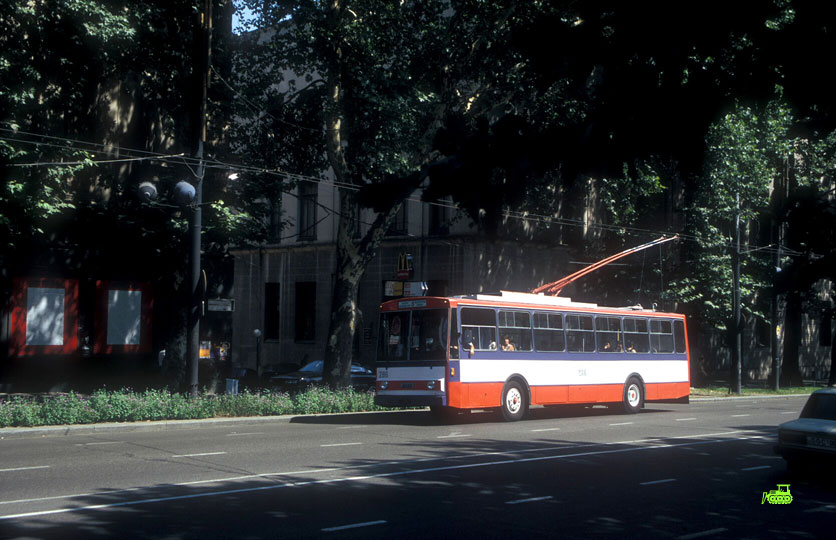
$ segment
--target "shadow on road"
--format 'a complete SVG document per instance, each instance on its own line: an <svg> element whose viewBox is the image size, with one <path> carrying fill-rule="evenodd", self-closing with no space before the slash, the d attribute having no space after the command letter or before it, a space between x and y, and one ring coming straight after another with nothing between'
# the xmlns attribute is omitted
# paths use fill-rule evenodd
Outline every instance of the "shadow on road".
<svg viewBox="0 0 836 540"><path fill-rule="evenodd" d="M299 416L291 418L290 423L322 425L389 425L422 426L460 424L505 423L498 409L480 410L455 412L441 417L433 415L429 410L413 410L384 412L372 414L361 413L336 414L320 416ZM603 406L588 407L570 406L548 406L529 409L528 420L536 420L609 416L630 418L622 413L620 407L610 408ZM644 409L638 414L652 414L670 412L661 408L652 409Z"/></svg>
<svg viewBox="0 0 836 540"><path fill-rule="evenodd" d="M0 537L44 539L93 538L237 539L338 537L342 538L496 538L508 536L570 538L822 538L831 536L836 509L836 493L831 482L788 475L782 461L771 453L775 426L755 425L734 428L745 432L729 436L648 438L626 443L604 443L543 437L525 440L497 440L488 438L412 440L398 459L366 457L324 460L304 472L288 472L282 456L289 451L306 452L290 444L276 451L271 471L254 471L226 468L229 478L201 484L164 484L115 492L103 488L81 495L33 500L23 504L0 503L0 513L25 512L34 514L0 521ZM430 425L434 421L427 411L404 411L371 415L346 415L297 419L304 423ZM794 501L788 505L761 504L762 494L780 484L791 484ZM501 422L497 412L469 414L468 422ZM570 411L572 417L591 417L610 413L602 408ZM194 467L218 472L217 463L195 458ZM532 414L560 416L568 411L543 410ZM403 441L394 441L383 443L404 448ZM339 528L362 523L364 527Z"/></svg>

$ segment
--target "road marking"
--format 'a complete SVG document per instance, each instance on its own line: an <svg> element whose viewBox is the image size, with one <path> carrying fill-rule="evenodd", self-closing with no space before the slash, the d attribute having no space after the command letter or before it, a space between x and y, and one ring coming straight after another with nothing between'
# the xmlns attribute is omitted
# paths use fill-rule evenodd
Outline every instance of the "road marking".
<svg viewBox="0 0 836 540"><path fill-rule="evenodd" d="M675 537L679 540L691 540L697 538L708 536L716 534L727 531L727 528L718 528L699 532Z"/></svg>
<svg viewBox="0 0 836 540"><path fill-rule="evenodd" d="M343 443L325 444L319 445L322 447L333 447L346 446L361 445L364 443L360 442L352 442L348 443Z"/></svg>
<svg viewBox="0 0 836 540"><path fill-rule="evenodd" d="M556 427L554 428L548 428L536 429L530 430L533 432L538 432L557 431L561 429L562 428Z"/></svg>
<svg viewBox="0 0 836 540"><path fill-rule="evenodd" d="M170 457L174 458L195 457L207 456L218 455L223 455L228 452L208 452L206 453L198 453L178 455L173 455Z"/></svg>
<svg viewBox="0 0 836 540"><path fill-rule="evenodd" d="M748 417L752 415L750 414L738 414L734 415L731 415L731 417Z"/></svg>
<svg viewBox="0 0 836 540"><path fill-rule="evenodd" d="M125 443L121 441L110 441L108 442L101 442L81 443L77 443L76 446L85 446L102 445L123 444Z"/></svg>
<svg viewBox="0 0 836 540"><path fill-rule="evenodd" d="M109 508L134 506L142 504L209 497L312 485L322 485L424 473L473 468L616 453L739 441L755 438L770 438L763 435L737 436L686 442L679 444L662 443L655 445L584 452L505 460L472 464L452 465L349 477L293 482L257 487L205 492L194 494L147 499L143 499L98 505L82 506L0 516L0 521ZM606 443L593 443L569 447L562 445L543 448L516 450L505 452L487 452L440 458L434 457L409 460L395 460L376 464L376 466L400 465L436 461L449 461L466 458L514 455L523 453L595 447L607 447L631 444L646 444L651 441L662 441L661 437L656 439L634 440ZM319 469L293 472L276 472L180 483L174 486L186 486L199 484L229 482L235 480L295 475L307 475L319 472L329 472L362 468L367 465L359 465L350 467ZM98 493L88 493L10 501L0 501L0 505L104 495L110 495L120 492L129 492L138 491L145 488L129 488ZM750 430L732 430L732 431L687 435L665 438L669 440L727 436L756 432Z"/></svg>
<svg viewBox="0 0 836 540"><path fill-rule="evenodd" d="M388 523L384 520L376 520L378 521L373 521L353 524L334 527L324 528L321 529L322 532L331 532L349 529L371 526Z"/></svg>
<svg viewBox="0 0 836 540"><path fill-rule="evenodd" d="M240 433L234 432L226 435L227 437L240 436L259 435L266 434L263 432L246 432Z"/></svg>
<svg viewBox="0 0 836 540"><path fill-rule="evenodd" d="M676 480L677 479L670 478L668 479L659 480L644 482L640 483L640 485L650 485L666 483L675 482Z"/></svg>
<svg viewBox="0 0 836 540"><path fill-rule="evenodd" d="M520 504L525 503L545 500L552 499L552 496L542 496L544 497L539 497L515 500L505 502L505 504L510 505Z"/></svg>
<svg viewBox="0 0 836 540"><path fill-rule="evenodd" d="M781 412L778 414L783 415L788 415L792 414L793 415L798 414L798 412L794 411L790 411L786 412Z"/></svg>
<svg viewBox="0 0 836 540"><path fill-rule="evenodd" d="M341 426L336 428L339 429L352 429L368 427L364 425L353 425L351 426Z"/></svg>
<svg viewBox="0 0 836 540"><path fill-rule="evenodd" d="M620 423L613 423L609 424L609 426L613 426L630 425L634 423L635 422L624 422Z"/></svg>
<svg viewBox="0 0 836 540"><path fill-rule="evenodd" d="M442 436L438 436L435 438L449 438L466 437L470 437L471 435L472 434L453 433L448 435Z"/></svg>
<svg viewBox="0 0 836 540"><path fill-rule="evenodd" d="M52 466L30 466L26 467L12 468L4 469L0 469L0 472L11 472L29 470L42 469L49 468Z"/></svg>
<svg viewBox="0 0 836 540"><path fill-rule="evenodd" d="M675 420L679 422L682 421L690 421L697 420L697 418L693 417L689 418L680 418Z"/></svg>
<svg viewBox="0 0 836 540"><path fill-rule="evenodd" d="M755 466L741 469L741 471L750 471L767 469L771 469L772 467L768 465L764 465L762 466Z"/></svg>

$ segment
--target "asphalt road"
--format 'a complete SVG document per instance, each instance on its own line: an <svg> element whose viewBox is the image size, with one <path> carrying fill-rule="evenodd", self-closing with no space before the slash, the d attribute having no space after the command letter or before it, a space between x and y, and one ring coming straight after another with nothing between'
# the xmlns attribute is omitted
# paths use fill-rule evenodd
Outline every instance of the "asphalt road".
<svg viewBox="0 0 836 540"><path fill-rule="evenodd" d="M582 411L537 409L526 422L504 423L495 413L474 413L442 426L421 411L192 423L159 427L144 425L98 431L74 430L40 432L0 431L0 537L5 538L439 538L454 537L657 538L830 538L836 524L836 486L832 478L792 477L772 450L777 424L798 416L804 397L693 402L689 405L650 405L640 414L627 416L601 407ZM776 489L778 483L790 483L793 502L787 505L762 504L762 492Z"/></svg>

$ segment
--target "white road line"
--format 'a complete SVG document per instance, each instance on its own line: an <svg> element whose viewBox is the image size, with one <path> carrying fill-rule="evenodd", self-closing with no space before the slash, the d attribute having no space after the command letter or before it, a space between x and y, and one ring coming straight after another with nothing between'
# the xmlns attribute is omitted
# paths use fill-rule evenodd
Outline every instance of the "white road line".
<svg viewBox="0 0 836 540"><path fill-rule="evenodd" d="M680 418L675 420L679 422L684 421L690 421L697 420L697 418L693 417L689 418Z"/></svg>
<svg viewBox="0 0 836 540"><path fill-rule="evenodd" d="M336 428L339 429L352 429L368 427L364 425L353 425L351 426L341 426Z"/></svg>
<svg viewBox="0 0 836 540"><path fill-rule="evenodd" d="M448 435L442 436L437 436L436 438L444 439L445 438L453 438L466 437L470 437L471 435L472 434L453 433Z"/></svg>
<svg viewBox="0 0 836 540"><path fill-rule="evenodd" d="M325 528L320 529L323 532L331 532L349 529L371 526L388 523L384 520L376 520L378 521L373 521L353 524L341 526Z"/></svg>
<svg viewBox="0 0 836 540"><path fill-rule="evenodd" d="M277 484L264 487L242 489L163 498L132 501L87 507L68 508L23 514L0 516L0 521L10 519L73 512L79 510L129 506L152 502L213 496L298 486L333 483L445 470L507 464L518 462L546 460L621 452L718 443L766 437L762 435L704 440L679 444L660 444L652 446L643 446L624 449L598 451L504 461L441 467L391 473L295 483ZM630 444L645 444L663 439L651 439L622 441L610 443L594 443L572 446L562 444L550 447L497 452L472 453L441 458L433 457L408 460L396 460L378 463L377 466L400 465L438 461L449 461L468 458L513 455L543 451L615 446ZM188 486L260 478L300 475L364 468L366 465L308 470L301 471L264 473L178 483L173 486ZM4 505L60 499L69 499L99 495L112 495L117 493L138 491L146 488L128 488L120 490L113 490L96 493L82 493L58 496L4 501L0 501L0 505ZM754 433L750 430L733 430L706 434L697 434L671 437L666 440L713 437ZM774 459L783 459L775 455Z"/></svg>
<svg viewBox="0 0 836 540"><path fill-rule="evenodd" d="M670 478L669 479L665 479L652 481L644 482L643 482L638 485L650 485L666 483L675 482L676 480L677 479Z"/></svg>
<svg viewBox="0 0 836 540"><path fill-rule="evenodd" d="M348 443L344 443L324 444L320 445L320 447L331 447L348 446L361 445L364 443L360 442L352 442Z"/></svg>
<svg viewBox="0 0 836 540"><path fill-rule="evenodd" d="M530 430L533 432L538 432L557 431L561 429L562 428L556 427L554 428L548 428L536 429Z"/></svg>
<svg viewBox="0 0 836 540"><path fill-rule="evenodd" d="M266 434L263 432L248 432L238 433L234 432L226 435L228 437L240 436L259 435Z"/></svg>
<svg viewBox="0 0 836 540"><path fill-rule="evenodd" d="M196 457L207 456L219 455L223 455L228 452L208 452L206 453L198 453L178 455L174 455L170 456L173 458Z"/></svg>
<svg viewBox="0 0 836 540"><path fill-rule="evenodd" d="M788 415L793 414L791 415L800 414L796 411L788 411L786 412L781 412L778 414L783 415Z"/></svg>
<svg viewBox="0 0 836 540"><path fill-rule="evenodd" d="M727 531L727 528L718 528L699 532L680 536L676 537L677 540L690 540L703 537L712 535Z"/></svg>
<svg viewBox="0 0 836 540"><path fill-rule="evenodd" d="M738 414L734 415L731 415L731 417L748 417L752 415L750 414Z"/></svg>
<svg viewBox="0 0 836 540"><path fill-rule="evenodd" d="M76 446L80 446L81 447L85 446L102 445L123 444L125 443L121 441L110 441L108 442L102 442L80 443L76 443Z"/></svg>
<svg viewBox="0 0 836 540"><path fill-rule="evenodd" d="M767 469L771 469L772 467L768 465L764 465L762 466L755 466L741 469L741 471L750 471Z"/></svg>
<svg viewBox="0 0 836 540"><path fill-rule="evenodd" d="M515 500L505 502L505 504L510 505L520 504L525 503L545 500L552 499L552 496L542 496L544 497L539 497Z"/></svg>
<svg viewBox="0 0 836 540"><path fill-rule="evenodd" d="M609 424L609 426L613 426L630 425L634 423L635 422L624 422L620 423L613 423Z"/></svg>
<svg viewBox="0 0 836 540"><path fill-rule="evenodd" d="M29 470L42 469L49 468L52 466L30 466L26 467L12 468L4 469L0 469L0 472L11 472Z"/></svg>

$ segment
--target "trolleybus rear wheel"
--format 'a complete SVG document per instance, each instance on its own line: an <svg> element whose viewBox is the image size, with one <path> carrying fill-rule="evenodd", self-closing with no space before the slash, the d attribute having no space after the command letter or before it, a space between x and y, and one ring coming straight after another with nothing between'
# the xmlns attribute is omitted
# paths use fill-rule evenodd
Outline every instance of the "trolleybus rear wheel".
<svg viewBox="0 0 836 540"><path fill-rule="evenodd" d="M507 421L517 421L523 419L528 407L525 391L521 384L517 381L512 380L506 384L503 390L501 408L503 417Z"/></svg>
<svg viewBox="0 0 836 540"><path fill-rule="evenodd" d="M643 388L640 381L635 377L629 378L624 387L623 402L625 413L632 414L638 413L641 409L644 401Z"/></svg>

